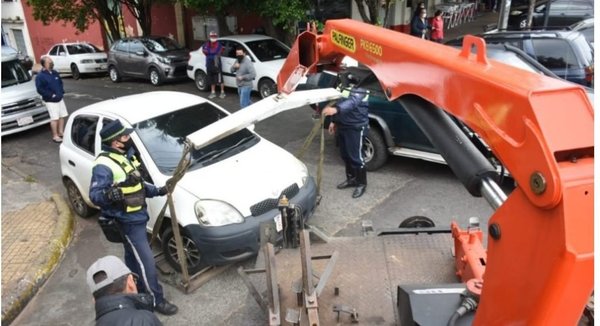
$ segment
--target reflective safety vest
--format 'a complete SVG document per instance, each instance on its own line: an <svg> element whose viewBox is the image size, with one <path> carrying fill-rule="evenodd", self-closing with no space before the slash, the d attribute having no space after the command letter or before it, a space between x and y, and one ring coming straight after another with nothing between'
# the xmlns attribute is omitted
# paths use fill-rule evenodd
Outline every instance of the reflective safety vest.
<svg viewBox="0 0 600 326"><path fill-rule="evenodd" d="M349 98L351 94L351 90L353 89L347 87L343 88L342 89L341 85L338 87L338 91L340 91L343 98ZM366 96L360 101L364 102L367 102L369 97L370 91L368 90L359 90L361 91L356 91L354 92L362 93L366 93Z"/></svg>
<svg viewBox="0 0 600 326"><path fill-rule="evenodd" d="M141 165L137 159L133 155L131 161L126 158L126 156L120 154L109 152L104 152L99 155L95 161L95 165L100 164L107 166L111 169L113 177L113 182L122 192L124 196L124 208L127 213L130 213L138 211L142 209L145 202L145 191L143 185L143 181L139 173L138 169Z"/></svg>

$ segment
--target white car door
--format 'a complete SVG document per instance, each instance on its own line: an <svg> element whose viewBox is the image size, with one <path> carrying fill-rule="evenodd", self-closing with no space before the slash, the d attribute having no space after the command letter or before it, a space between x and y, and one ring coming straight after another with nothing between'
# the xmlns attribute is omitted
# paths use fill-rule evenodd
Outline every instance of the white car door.
<svg viewBox="0 0 600 326"><path fill-rule="evenodd" d="M68 56L68 53L65 46L63 45L59 45L58 51L58 55L53 57L55 70L61 73L69 73L70 71L70 64Z"/></svg>
<svg viewBox="0 0 600 326"><path fill-rule="evenodd" d="M91 114L82 114L74 117L72 122L71 127L65 135L69 135L69 138L63 141L60 152L63 174L71 179L76 185L84 199L91 204L89 197L89 190L93 166L95 158L100 150L100 140L99 131L101 127L98 126L99 116Z"/></svg>
<svg viewBox="0 0 600 326"><path fill-rule="evenodd" d="M236 47L240 46L240 43L230 40L226 40L224 41L220 41L224 48L223 53L221 58L223 77L224 82L225 86L237 88L235 74L231 72L231 67L236 61L235 53Z"/></svg>

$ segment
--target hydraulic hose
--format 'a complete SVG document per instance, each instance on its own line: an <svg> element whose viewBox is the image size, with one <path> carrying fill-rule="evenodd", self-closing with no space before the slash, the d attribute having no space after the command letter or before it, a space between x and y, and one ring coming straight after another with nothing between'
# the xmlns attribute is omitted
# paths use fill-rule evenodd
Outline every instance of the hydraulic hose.
<svg viewBox="0 0 600 326"><path fill-rule="evenodd" d="M464 316L467 313L476 309L478 305L477 299L468 294L463 294L463 299L460 306L456 310L452 315L448 321L447 326L454 326L460 317Z"/></svg>

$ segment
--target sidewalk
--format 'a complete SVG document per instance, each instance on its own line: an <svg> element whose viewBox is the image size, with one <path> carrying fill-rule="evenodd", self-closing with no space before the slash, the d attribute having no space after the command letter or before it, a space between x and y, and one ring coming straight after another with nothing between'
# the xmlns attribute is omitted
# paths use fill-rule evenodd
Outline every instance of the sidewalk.
<svg viewBox="0 0 600 326"><path fill-rule="evenodd" d="M59 262L65 249L71 240L73 225L73 219L69 208L60 194L50 194L48 190L31 177L15 168L16 162L11 162L11 158L3 158L1 171L2 181L2 213L1 224L2 250L1 279L2 293L1 297L2 325L8 325L21 311L53 271Z"/></svg>

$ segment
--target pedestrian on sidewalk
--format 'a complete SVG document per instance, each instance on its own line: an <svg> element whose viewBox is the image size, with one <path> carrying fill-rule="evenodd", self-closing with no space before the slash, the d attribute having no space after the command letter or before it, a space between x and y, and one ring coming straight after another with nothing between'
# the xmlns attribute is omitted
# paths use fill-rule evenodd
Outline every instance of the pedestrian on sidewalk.
<svg viewBox="0 0 600 326"><path fill-rule="evenodd" d="M336 134L340 148L341 157L345 163L346 180L336 186L339 190L351 187L355 187L351 198L357 198L362 196L366 190L367 183L366 168L364 158L362 154L362 149L363 141L369 128L368 107L368 91L358 86L360 82L359 78L351 73L342 76L342 98L333 106L328 106L323 109L322 113L326 116L332 116L332 121L329 125L328 129L330 134Z"/></svg>
<svg viewBox="0 0 600 326"><path fill-rule="evenodd" d="M61 143L64 131L64 118L68 116L67 109L63 98L64 94L63 82L58 72L53 70L54 64L52 60L49 56L42 56L40 62L42 67L41 71L37 74L35 82L37 91L41 96L47 108L51 120L50 124L52 135L52 140L56 143Z"/></svg>
<svg viewBox="0 0 600 326"><path fill-rule="evenodd" d="M430 28L427 19L427 9L421 8L419 14L414 17L411 23L411 35L424 39L427 39L427 33Z"/></svg>
<svg viewBox="0 0 600 326"><path fill-rule="evenodd" d="M146 226L149 219L145 198L166 195L168 191L166 187L157 187L150 183L144 181L138 169L141 165L134 154L133 141L130 135L133 130L124 127L118 119L107 124L101 129L100 134L102 141L102 151L96 159L92 172L90 191L90 198L93 203L101 208L102 217L113 219L120 228L124 239L125 262L129 269L141 276L136 285L139 291L151 294L154 300L154 310L165 315L174 315L179 308L165 299L162 287L159 283L153 252L148 241Z"/></svg>
<svg viewBox="0 0 600 326"><path fill-rule="evenodd" d="M152 296L138 293L135 280L138 276L132 272L119 258L110 255L101 258L96 261L88 268L86 277L88 286L94 297L96 317L96 326L132 325L157 326L163 325L160 321L153 313Z"/></svg>
<svg viewBox="0 0 600 326"><path fill-rule="evenodd" d="M246 50L242 47L238 47L236 50L236 57L237 61L232 65L231 70L232 73L235 73L236 77L236 83L238 88L238 92L240 99L240 108L243 109L251 104L250 96L252 88L252 83L256 76L255 69L251 60L247 55Z"/></svg>
<svg viewBox="0 0 600 326"><path fill-rule="evenodd" d="M216 32L212 31L209 34L209 41L203 44L202 51L206 58L206 64L207 78L211 88L211 92L208 98L211 99L216 97L216 90L215 92L216 85L220 85L221 92L219 98L225 98L224 83L223 84L222 69L221 56L224 49L223 47L217 39L218 36Z"/></svg>
<svg viewBox="0 0 600 326"><path fill-rule="evenodd" d="M442 16L442 12L441 10L437 10L434 15L431 25L431 40L435 42L442 43L443 43L444 33L444 24Z"/></svg>

